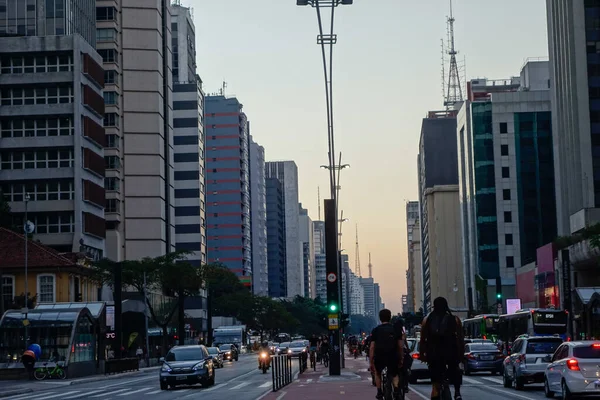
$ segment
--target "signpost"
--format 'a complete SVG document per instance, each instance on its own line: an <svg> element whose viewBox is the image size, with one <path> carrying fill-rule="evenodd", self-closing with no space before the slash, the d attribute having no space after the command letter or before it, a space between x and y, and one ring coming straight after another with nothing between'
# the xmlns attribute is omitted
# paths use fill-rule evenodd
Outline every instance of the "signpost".
<svg viewBox="0 0 600 400"><path fill-rule="evenodd" d="M337 275L336 274L332 272L327 275L327 278L328 282L333 283L335 283L337 279Z"/></svg>
<svg viewBox="0 0 600 400"><path fill-rule="evenodd" d="M328 315L329 325L329 330L335 330L339 328L339 321L338 314L330 314Z"/></svg>

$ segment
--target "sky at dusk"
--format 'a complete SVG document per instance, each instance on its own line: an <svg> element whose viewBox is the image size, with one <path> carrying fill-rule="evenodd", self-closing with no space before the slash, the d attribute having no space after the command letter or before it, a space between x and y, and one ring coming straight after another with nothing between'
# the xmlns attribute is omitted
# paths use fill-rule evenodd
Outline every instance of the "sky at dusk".
<svg viewBox="0 0 600 400"><path fill-rule="evenodd" d="M358 223L362 275L366 277L369 252L372 256L374 279L380 283L383 302L394 312L401 312L401 295L406 293L407 249L405 203L418 198L416 163L421 122L427 111L443 109L441 39L446 37L446 18L449 13L449 0L355 0L353 6L339 6L336 10L336 33L339 37L334 49L334 101L336 149L351 167L342 171L339 208L350 221L343 224L343 248L349 256L351 267L355 267L355 230ZM317 28L316 11L310 7L298 7L295 0L181 0L183 6L192 7L196 26L198 70L207 93L217 93L223 81L227 82L226 94L238 96L249 119L254 140L265 147L266 161L293 160L298 164L300 200L314 221L318 218L317 188L321 188L321 198L328 194L328 172L318 167L327 163L327 130L323 73L320 48L316 45ZM482 78L500 79L518 75L526 58L546 57L548 53L545 0L455 0L456 40L460 62L466 57L466 79Z"/></svg>

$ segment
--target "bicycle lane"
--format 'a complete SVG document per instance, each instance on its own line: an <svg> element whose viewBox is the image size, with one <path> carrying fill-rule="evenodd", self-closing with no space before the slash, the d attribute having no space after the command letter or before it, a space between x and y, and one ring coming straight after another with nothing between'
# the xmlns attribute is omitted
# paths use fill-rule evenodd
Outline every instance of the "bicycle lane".
<svg viewBox="0 0 600 400"><path fill-rule="evenodd" d="M342 375L339 377L329 377L328 370L320 364L317 365L317 371L308 370L304 373L299 375L297 379L292 383L276 392L272 392L258 399L263 400L330 400L334 399L355 400L374 399L376 394L376 390L371 381L371 377L368 371L368 364L363 357L357 359L351 358L346 360L346 368L342 370ZM409 392L405 398L409 400L423 400L420 393Z"/></svg>

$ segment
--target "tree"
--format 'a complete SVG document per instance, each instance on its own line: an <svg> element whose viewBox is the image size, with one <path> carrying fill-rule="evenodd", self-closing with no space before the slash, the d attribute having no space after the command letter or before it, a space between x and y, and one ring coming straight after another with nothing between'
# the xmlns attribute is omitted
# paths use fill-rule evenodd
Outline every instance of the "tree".
<svg viewBox="0 0 600 400"><path fill-rule="evenodd" d="M291 301L283 301L282 304L287 311L298 321L297 332L305 336L309 336L313 334L319 334L328 331L328 313L325 305L319 301L299 296L297 296Z"/></svg>

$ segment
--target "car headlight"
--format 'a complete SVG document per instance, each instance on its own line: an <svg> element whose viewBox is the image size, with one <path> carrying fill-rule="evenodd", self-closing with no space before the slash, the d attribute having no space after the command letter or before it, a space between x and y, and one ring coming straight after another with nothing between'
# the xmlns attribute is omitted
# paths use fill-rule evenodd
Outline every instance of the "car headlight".
<svg viewBox="0 0 600 400"><path fill-rule="evenodd" d="M288 349L288 354L291 354L292 352L292 350L290 349Z"/></svg>
<svg viewBox="0 0 600 400"><path fill-rule="evenodd" d="M161 366L161 371L164 372L170 372L172 371L171 367L167 364L163 364L162 368Z"/></svg>
<svg viewBox="0 0 600 400"><path fill-rule="evenodd" d="M193 370L199 370L204 368L205 366L205 362L203 361L201 362L200 362L193 367Z"/></svg>
<svg viewBox="0 0 600 400"><path fill-rule="evenodd" d="M302 349L302 352L306 352L306 349Z"/></svg>
<svg viewBox="0 0 600 400"><path fill-rule="evenodd" d="M229 355L231 354L231 351L228 351L224 354Z"/></svg>

